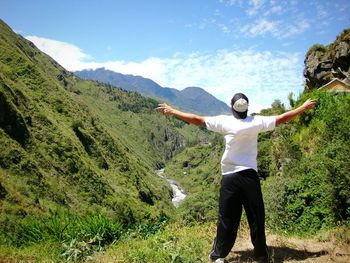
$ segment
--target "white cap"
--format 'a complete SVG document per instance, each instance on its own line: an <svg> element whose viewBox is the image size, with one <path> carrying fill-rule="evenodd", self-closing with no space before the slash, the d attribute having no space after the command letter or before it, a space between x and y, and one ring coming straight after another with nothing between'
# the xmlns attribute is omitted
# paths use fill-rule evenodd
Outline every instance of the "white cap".
<svg viewBox="0 0 350 263"><path fill-rule="evenodd" d="M248 110L248 104L247 100L243 99L245 98L241 98L239 99L234 103L233 108L235 111L240 112L244 112Z"/></svg>

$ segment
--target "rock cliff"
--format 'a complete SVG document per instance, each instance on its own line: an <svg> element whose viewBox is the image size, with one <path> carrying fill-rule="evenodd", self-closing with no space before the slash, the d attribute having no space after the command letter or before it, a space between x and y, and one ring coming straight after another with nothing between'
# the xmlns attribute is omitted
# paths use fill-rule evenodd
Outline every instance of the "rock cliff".
<svg viewBox="0 0 350 263"><path fill-rule="evenodd" d="M333 79L336 78L343 80L350 81L350 29L346 29L338 36L334 42L329 45L325 46L316 44L310 48L306 55L305 61L304 62L305 66L304 70L305 84L305 90L310 90L318 88L324 85Z"/></svg>

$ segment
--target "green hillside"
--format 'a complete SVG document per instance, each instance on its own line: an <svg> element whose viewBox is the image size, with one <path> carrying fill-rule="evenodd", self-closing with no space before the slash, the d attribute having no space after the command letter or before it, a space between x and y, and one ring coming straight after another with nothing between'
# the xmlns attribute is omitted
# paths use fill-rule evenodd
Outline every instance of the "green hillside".
<svg viewBox="0 0 350 263"><path fill-rule="evenodd" d="M47 220L57 221L55 227L60 229L60 235L64 236L67 225L64 220L80 220L102 218L113 224L124 226L144 222L153 222L170 216L174 210L171 201L171 189L165 181L156 175L155 170L163 166L166 161L185 146L193 144L206 137L207 133L183 122L162 116L155 111L158 102L138 94L95 82L78 79L59 65L47 55L41 52L30 42L13 32L4 22L0 21L0 239L2 244L12 244L20 246L30 241L45 239L44 232L55 231L39 224Z"/></svg>

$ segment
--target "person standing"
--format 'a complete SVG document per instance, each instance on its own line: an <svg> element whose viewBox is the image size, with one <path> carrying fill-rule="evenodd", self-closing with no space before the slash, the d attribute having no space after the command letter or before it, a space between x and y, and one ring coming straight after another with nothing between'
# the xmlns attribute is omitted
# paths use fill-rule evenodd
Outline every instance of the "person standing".
<svg viewBox="0 0 350 263"><path fill-rule="evenodd" d="M232 115L222 115L210 117L179 111L164 103L158 105L157 110L166 115L174 116L189 123L200 126L206 126L208 130L223 134L225 139L225 150L221 160L222 177L220 191L217 230L212 250L209 255L209 260L216 263L225 262L225 258L230 252L235 242L239 226L243 207L246 213L250 230L251 241L254 247L254 254L258 262L264 263L269 261L269 257L265 234L265 212L261 188L257 170L257 139L259 133L273 130L276 126L290 121L303 112L315 107L317 101L309 99L297 108L276 116L247 116L249 103L247 96L242 93L236 93L231 100Z"/></svg>

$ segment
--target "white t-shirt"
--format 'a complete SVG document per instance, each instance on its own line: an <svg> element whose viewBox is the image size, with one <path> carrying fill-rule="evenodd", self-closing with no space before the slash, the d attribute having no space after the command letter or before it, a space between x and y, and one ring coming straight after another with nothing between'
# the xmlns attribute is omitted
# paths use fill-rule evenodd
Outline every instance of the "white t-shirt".
<svg viewBox="0 0 350 263"><path fill-rule="evenodd" d="M221 160L222 174L227 174L251 168L257 171L257 138L259 133L265 131L274 130L276 123L276 116L249 116L244 119L238 119L233 116L219 115L221 116L205 117L207 129L224 135L226 144L224 153Z"/></svg>

